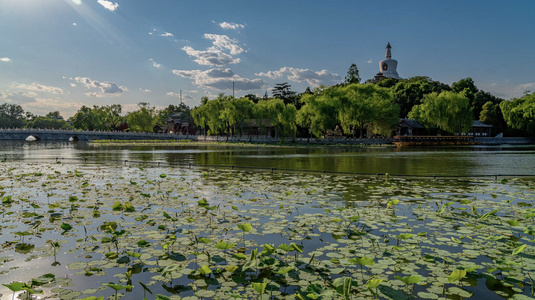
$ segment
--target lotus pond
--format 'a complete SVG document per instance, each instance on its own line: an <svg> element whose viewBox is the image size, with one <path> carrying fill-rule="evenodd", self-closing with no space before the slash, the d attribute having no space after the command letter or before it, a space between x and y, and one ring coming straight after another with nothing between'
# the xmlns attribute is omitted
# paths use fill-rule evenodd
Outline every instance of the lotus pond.
<svg viewBox="0 0 535 300"><path fill-rule="evenodd" d="M192 168L159 168L140 165L107 165L14 161L0 162L0 245L0 291L3 299L219 299L399 299L530 298L534 296L535 258L535 206L535 183L534 179L470 180L420 180L404 178L335 176L322 174L274 173Z"/></svg>

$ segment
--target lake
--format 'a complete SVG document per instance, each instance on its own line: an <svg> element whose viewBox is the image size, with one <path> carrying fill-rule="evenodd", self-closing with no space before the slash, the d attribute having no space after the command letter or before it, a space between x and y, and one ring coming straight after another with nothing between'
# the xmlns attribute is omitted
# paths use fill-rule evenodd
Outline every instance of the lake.
<svg viewBox="0 0 535 300"><path fill-rule="evenodd" d="M21 143L2 143L0 157L7 160L0 163L0 285L0 297L4 299L36 293L37 297L53 299L139 299L197 299L344 299L355 298L405 299L412 297L425 299L502 298L524 299L534 296L530 274L535 273L534 225L535 180L527 177L473 178L450 179L438 177L364 176L279 170L296 169L336 172L381 173L412 175L531 174L534 149L530 147L436 149L348 148L304 148L237 146L118 147L63 143ZM212 168L205 165L278 168L276 172L266 169Z"/></svg>
<svg viewBox="0 0 535 300"><path fill-rule="evenodd" d="M388 173L392 175L439 176L469 176L501 174L506 175L535 175L535 146L531 145L514 146L510 145L497 146L435 147L409 147L401 149L375 146L367 147L303 147L243 146L186 145L182 146L109 146L101 145L94 147L85 143L53 142L14 142L0 141L0 158L17 159L49 160L59 158L76 161L101 162L117 162L132 161L157 162L182 165L221 165L243 167L268 168L369 174Z"/></svg>

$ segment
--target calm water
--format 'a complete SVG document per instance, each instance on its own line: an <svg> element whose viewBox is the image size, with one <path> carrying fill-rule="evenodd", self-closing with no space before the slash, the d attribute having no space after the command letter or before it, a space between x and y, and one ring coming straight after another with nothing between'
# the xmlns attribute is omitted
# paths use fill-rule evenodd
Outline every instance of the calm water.
<svg viewBox="0 0 535 300"><path fill-rule="evenodd" d="M66 161L77 160L92 162L115 162L133 161L156 162L190 165L221 165L249 167L361 173L384 173L406 175L458 175L462 176L499 174L506 175L535 175L535 146L485 146L426 148L408 148L400 150L388 147L370 147L366 148L354 147L285 147L201 146L101 146L95 147L85 143L53 142L12 142L0 141L0 158L28 160L52 160L59 158Z"/></svg>
<svg viewBox="0 0 535 300"><path fill-rule="evenodd" d="M0 299L11 299L13 293L1 285L14 281L26 281L46 273L53 273L57 280L53 290L45 288L45 296L74 291L80 298L91 295L114 298L112 289L100 289L105 282L125 283L124 273L132 271L134 289L123 299L132 299L144 292L138 282L149 283L153 292L169 295L191 296L195 294L190 286L207 278L190 273L205 263L214 269L226 264L242 265L210 245L199 246L221 261L201 258L198 264L196 237L206 237L215 242L224 241L243 245L247 255L265 243L302 245L307 260L314 251L318 263L332 268L331 278L350 276L359 282L353 285L361 292L372 273L346 263L349 256L372 257L377 264L374 273L386 280L382 292L397 291L388 284L397 275L420 275L428 285L416 285L414 294L430 291L440 296L433 288L439 277L446 280L451 271L469 262L479 265L479 270L458 283L449 283L447 289L461 287L479 299L509 298L516 294L531 295L526 273L534 256L531 243L521 259L512 254L515 240L532 240L532 235L524 234L523 227L532 225L532 220L521 217L533 202L533 180L504 182L497 181L383 179L282 172L271 174L228 170L209 172L195 168L138 168L135 164L124 166L124 161L162 162L187 165L228 165L351 172L426 175L533 174L535 165L535 147L515 147L415 148L399 151L392 148L307 148L211 146L155 147L95 147L82 143L56 143L0 142L0 159L7 159L0 173L0 191L13 200L11 204L2 204L2 228L0 254ZM498 279L484 275L491 266L499 265L503 256L510 260L527 260L526 265L517 262L507 276L522 278L524 289L510 287L514 281L502 285ZM299 288L319 281L324 274L305 271L296 266L295 271L300 280L283 289L290 296ZM117 222L128 234L115 246L101 239L110 234L101 228L109 220ZM216 276L219 281L207 280L201 292L219 293L214 299L224 298L223 282L235 285L233 277ZM188 275L167 281L155 265L164 266L180 263ZM171 232L180 239L169 257L164 255L163 246ZM111 209L118 202L131 202L136 212ZM127 250L143 254L143 260L117 261L127 255ZM236 226L249 222L254 230L245 235ZM411 232L416 235L401 242L402 248L394 250L393 246L400 245L399 235ZM345 259L342 275L330 258ZM488 239L510 231L511 241ZM56 255L48 241L62 241ZM199 206L199 199L206 199L212 209ZM281 266L293 260L286 256L280 256ZM139 240L149 241L150 247L139 246ZM105 255L115 251L119 258L109 258ZM437 258L431 261L421 260L423 256ZM105 166L90 164L94 162L111 163ZM401 200L398 204L388 204L393 199ZM61 227L64 223L72 226L72 230ZM447 266L443 261L445 256L451 261ZM29 235L22 239L20 234L27 231ZM498 214L484 216L495 209ZM55 164L56 157L65 163ZM451 299L461 299L452 293ZM68 285L59 281L69 279ZM356 215L359 220L349 222Z"/></svg>

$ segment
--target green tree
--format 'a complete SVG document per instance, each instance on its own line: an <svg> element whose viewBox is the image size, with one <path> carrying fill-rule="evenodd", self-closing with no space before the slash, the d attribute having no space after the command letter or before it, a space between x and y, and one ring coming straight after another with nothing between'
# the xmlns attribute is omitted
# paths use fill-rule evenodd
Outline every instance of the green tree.
<svg viewBox="0 0 535 300"><path fill-rule="evenodd" d="M490 101L488 101L482 106L482 110L480 114L479 120L484 123L491 124L496 123L497 119L496 105L494 105L494 103Z"/></svg>
<svg viewBox="0 0 535 300"><path fill-rule="evenodd" d="M350 67L345 78L345 84L349 84L360 83L361 79L359 75L359 71L356 65L356 64L353 63Z"/></svg>
<svg viewBox="0 0 535 300"><path fill-rule="evenodd" d="M282 99L284 102L284 104L292 104L299 108L300 108L299 98L300 98L298 93L294 91L291 90L291 85L286 82L283 83L277 84L276 84L274 88L272 90L272 94L273 98Z"/></svg>
<svg viewBox="0 0 535 300"><path fill-rule="evenodd" d="M271 121L270 112L268 106L268 99L262 99L254 106L253 113L254 118L256 121L260 131L265 131L267 137L269 133L267 129L267 127L271 126Z"/></svg>
<svg viewBox="0 0 535 300"><path fill-rule="evenodd" d="M503 114L504 119L509 127L515 129L520 130L526 134L533 136L535 135L535 93L527 94L520 98L516 98L510 101L502 101L499 105Z"/></svg>
<svg viewBox="0 0 535 300"><path fill-rule="evenodd" d="M422 76L418 76L398 81L396 85L392 87L393 96L394 102L400 106L400 117L404 118L407 117L413 106L420 104L425 95L433 92L438 93L445 91L450 90L449 86L440 82L431 80L431 78Z"/></svg>
<svg viewBox="0 0 535 300"><path fill-rule="evenodd" d="M84 105L77 112L70 120L74 128L84 130L94 130L93 113L92 109Z"/></svg>
<svg viewBox="0 0 535 300"><path fill-rule="evenodd" d="M476 118L480 117L480 115L483 109L483 106L488 102L490 102L494 104L494 106L499 105L499 103L504 100L503 99L496 97L490 93L480 90L474 94L474 99L472 103L471 101L471 107Z"/></svg>
<svg viewBox="0 0 535 300"><path fill-rule="evenodd" d="M192 116L195 122L200 128L204 129L205 135L207 134L212 135L224 133L226 127L225 121L221 117L221 112L224 108L224 101L228 100L222 93L216 99L210 100L204 97L201 101L201 105L197 107L192 110Z"/></svg>
<svg viewBox="0 0 535 300"><path fill-rule="evenodd" d="M254 109L255 103L247 97L242 98L231 99L232 106L235 111L234 117L234 121L233 125L238 128L241 137L242 133L244 124L250 127L253 116Z"/></svg>
<svg viewBox="0 0 535 300"><path fill-rule="evenodd" d="M63 118L60 113L59 111L52 111L54 112L49 112L46 116L46 117L51 118L59 119L63 119Z"/></svg>
<svg viewBox="0 0 535 300"><path fill-rule="evenodd" d="M314 92L304 94L301 99L303 105L297 113L296 120L298 125L309 129L309 132L318 138L323 137L327 130L331 130L334 129L338 121L338 108L337 104L340 98L340 93L338 87L332 87L324 90L319 88L315 89Z"/></svg>
<svg viewBox="0 0 535 300"><path fill-rule="evenodd" d="M296 107L292 104L285 104L282 99L270 99L268 100L262 100L257 104L256 113L257 118L261 118L261 122L267 118L270 122L274 127L282 143L286 137L294 137L297 129L296 119L297 111Z"/></svg>
<svg viewBox="0 0 535 300"><path fill-rule="evenodd" d="M90 108L86 106L82 106L70 120L74 128L85 130L100 130L105 131L116 130L125 123L125 119L122 115L122 107L118 104L113 104L108 106L94 106Z"/></svg>
<svg viewBox="0 0 535 300"><path fill-rule="evenodd" d="M107 128L107 130L117 130L120 126L124 124L125 120L125 119L122 115L122 106L119 104L111 104L113 105L105 106L101 107L103 120L102 121Z"/></svg>
<svg viewBox="0 0 535 300"><path fill-rule="evenodd" d="M472 78L468 77L460 80L456 82L452 83L451 88L453 92L459 93L464 91L467 90L466 96L469 98L477 93L479 90L476 86Z"/></svg>
<svg viewBox="0 0 535 300"><path fill-rule="evenodd" d="M364 129L369 127L377 133L384 134L393 129L399 118L399 106L393 103L392 96L388 89L379 87L373 84L359 85L361 84L354 84L343 87L340 87L342 93L339 104L338 113L338 120L345 134L351 133L353 129L359 129L359 138L363 138Z"/></svg>
<svg viewBox="0 0 535 300"><path fill-rule="evenodd" d="M478 106L475 104L475 99L476 95L479 91L474 82L472 78L468 77L460 80L456 82L452 83L451 87L452 91L459 93L464 92L469 101L470 106L473 110L475 116L478 116L482 106L486 101L482 103ZM476 110L473 109L477 106Z"/></svg>
<svg viewBox="0 0 535 300"><path fill-rule="evenodd" d="M4 103L0 105L0 128L8 128L6 127L15 128L20 128L24 126L25 122L25 117L24 111L20 105Z"/></svg>
<svg viewBox="0 0 535 300"><path fill-rule="evenodd" d="M244 96L244 98L248 98L250 100L254 103L256 104L261 98L253 94L248 94Z"/></svg>
<svg viewBox="0 0 535 300"><path fill-rule="evenodd" d="M126 121L128 125L128 130L138 132L154 132L154 128L158 120L156 111L154 107L151 107L149 103L144 102L140 102L138 105L139 109L135 111L131 112L126 115Z"/></svg>
<svg viewBox="0 0 535 300"><path fill-rule="evenodd" d="M482 122L493 126L492 131L493 134L504 133L506 125L503 117L499 103L494 103L491 101L487 101L482 107L479 119Z"/></svg>
<svg viewBox="0 0 535 300"><path fill-rule="evenodd" d="M422 123L425 127L437 128L450 133L465 133L471 130L473 119L473 114L469 104L469 100L464 91L460 93L449 91L445 91L439 94L433 93L425 95L420 105L415 105L409 114L409 118L415 119Z"/></svg>
<svg viewBox="0 0 535 300"><path fill-rule="evenodd" d="M72 126L68 123L62 118L57 118L52 115L52 117L48 115L46 116L36 116L27 122L27 127L32 128L36 128L59 129L70 129Z"/></svg>
<svg viewBox="0 0 535 300"><path fill-rule="evenodd" d="M204 136L208 135L207 134L208 124L208 109L209 109L207 105L209 101L208 97L204 96L201 99L201 105L198 107L193 108L191 111L191 115L196 125L200 127L203 131Z"/></svg>
<svg viewBox="0 0 535 300"><path fill-rule="evenodd" d="M198 107L193 108L191 113L194 121L196 125L203 129L204 136L208 135L207 134L208 122L207 123L208 118L207 113L207 107L205 102Z"/></svg>
<svg viewBox="0 0 535 300"><path fill-rule="evenodd" d="M399 79L391 78L383 78L383 79L378 81L376 84L381 87L391 88L395 86L400 80Z"/></svg>

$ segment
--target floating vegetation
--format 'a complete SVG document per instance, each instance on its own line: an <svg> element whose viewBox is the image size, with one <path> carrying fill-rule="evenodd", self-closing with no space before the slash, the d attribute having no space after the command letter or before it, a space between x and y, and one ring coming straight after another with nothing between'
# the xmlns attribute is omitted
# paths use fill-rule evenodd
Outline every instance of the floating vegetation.
<svg viewBox="0 0 535 300"><path fill-rule="evenodd" d="M129 298L164 299L374 299L453 299L491 297L526 299L534 297L535 253L535 188L535 181L510 179L502 182L422 180L251 172L125 166L51 164L34 164L22 162L5 162L0 165L0 218L0 256L1 292L5 298L110 299Z"/></svg>

